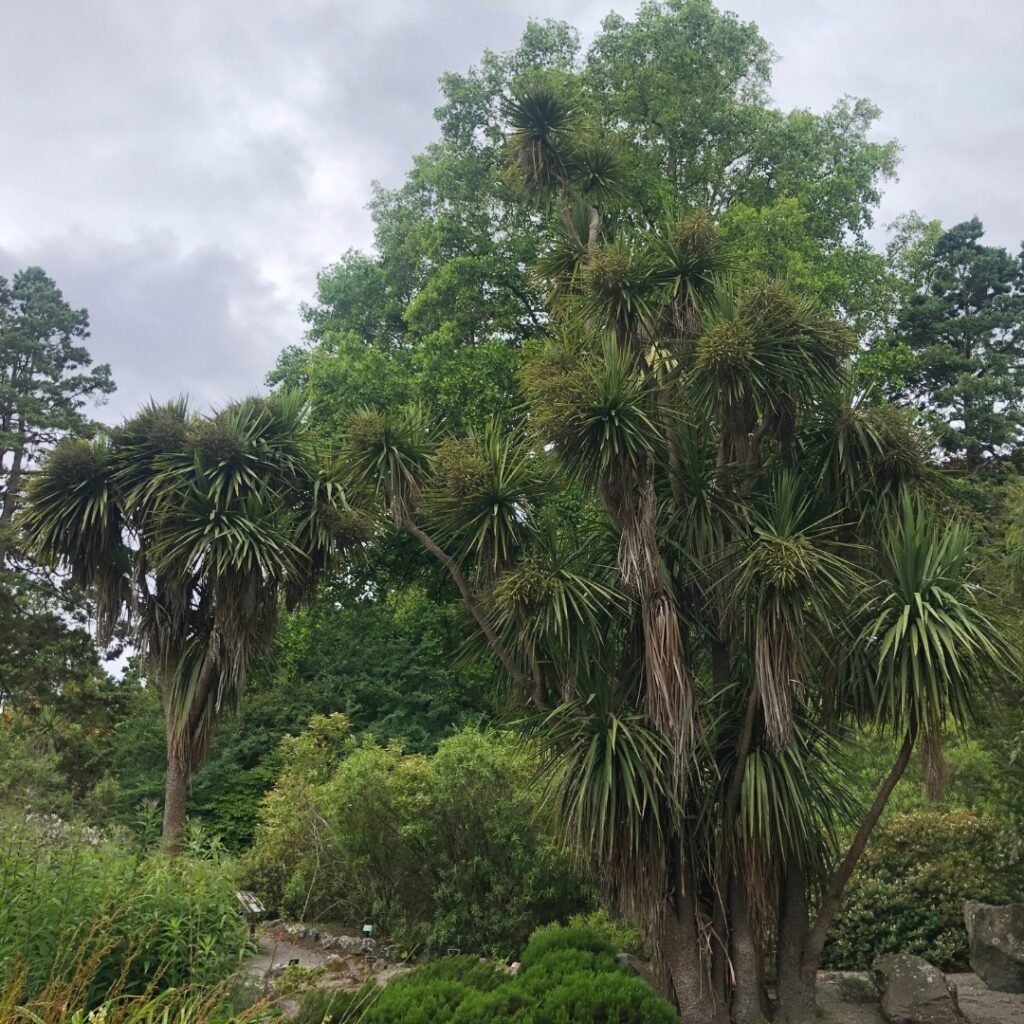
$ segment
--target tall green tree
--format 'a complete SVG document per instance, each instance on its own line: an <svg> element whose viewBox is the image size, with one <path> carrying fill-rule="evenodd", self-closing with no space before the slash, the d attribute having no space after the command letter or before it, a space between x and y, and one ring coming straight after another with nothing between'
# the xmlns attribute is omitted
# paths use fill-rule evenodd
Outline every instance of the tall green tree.
<svg viewBox="0 0 1024 1024"><path fill-rule="evenodd" d="M909 257L904 268L908 294L898 312L892 329L875 346L876 358L903 354L892 390L898 399L913 404L923 415L944 454L974 472L989 460L1007 459L1020 466L1024 457L1024 254L1015 257L1003 248L983 244L984 228L977 217L944 231L919 221L908 223L909 233L902 251Z"/></svg>
<svg viewBox="0 0 1024 1024"><path fill-rule="evenodd" d="M560 21L530 22L517 49L506 53L486 52L474 68L441 77L442 101L435 113L441 137L417 157L403 185L374 195L375 252L347 254L320 276L316 299L307 310L308 345L286 351L272 380L308 390L317 420L336 428L358 405L418 401L456 428L482 429L493 413L516 417L516 375L524 351L546 326L545 284L530 270L543 249L536 222L543 214L508 173L503 106L515 82L544 77L561 84L589 129L573 157L580 169L587 166L591 193L617 168L626 172L632 202L615 215L651 223L669 206L706 206L721 217L721 231L736 241L749 264L790 280L862 327L874 326L890 297L884 259L863 240L881 185L894 172L898 148L870 137L879 111L864 100L843 100L824 114L780 111L769 98L773 50L753 25L718 11L708 0L644 3L632 20L610 14L587 51L572 27ZM572 219L560 214L561 229L572 234Z"/></svg>
<svg viewBox="0 0 1024 1024"><path fill-rule="evenodd" d="M685 1021L759 1023L770 1012L763 965L774 951L779 980L777 1019L808 1022L822 948L856 861L916 748L936 783L940 777L942 730L973 720L986 683L1001 672L1011 645L978 602L969 561L970 534L936 503L943 501L923 443L903 414L891 406L856 402L851 367L856 339L834 313L764 276L703 209L649 213L629 190L629 164L598 156L629 144L604 132L574 92L552 76L524 78L505 100L505 155L546 246L535 268L549 298L546 336L530 352L521 377L526 417L510 429L497 420L480 430L452 431L419 408L356 411L342 450L353 490L409 534L451 574L484 647L533 711L538 735L549 746L553 789L569 839L623 910L638 916L663 956L664 977ZM900 745L893 767L869 807L858 809L845 794L841 740L860 724L888 731Z"/></svg>
<svg viewBox="0 0 1024 1024"><path fill-rule="evenodd" d="M54 720L66 721L57 704L75 704L75 695L95 688L105 677L94 645L85 628L88 613L79 591L60 584L19 552L16 534L17 514L23 498L25 481L36 467L41 456L61 438L89 436L95 429L85 410L115 389L108 365L94 366L84 341L88 336L88 311L70 306L53 280L38 266L17 272L11 280L0 277L0 707L5 725L34 737L41 728L49 729L47 746L52 746ZM61 731L61 754L68 749Z"/></svg>
<svg viewBox="0 0 1024 1024"><path fill-rule="evenodd" d="M350 509L308 429L301 399L285 395L241 401L207 418L190 413L184 400L149 407L95 441L65 440L47 457L31 488L31 504L20 520L29 549L46 564L65 571L94 597L99 638L105 640L124 621L159 690L164 711L167 761L164 812L164 841L176 849L184 822L189 780L206 758L212 733L223 711L239 701L253 660L267 650L276 630L280 602L293 606L312 596L317 575L332 562L339 544L357 543L365 534L364 520Z"/></svg>

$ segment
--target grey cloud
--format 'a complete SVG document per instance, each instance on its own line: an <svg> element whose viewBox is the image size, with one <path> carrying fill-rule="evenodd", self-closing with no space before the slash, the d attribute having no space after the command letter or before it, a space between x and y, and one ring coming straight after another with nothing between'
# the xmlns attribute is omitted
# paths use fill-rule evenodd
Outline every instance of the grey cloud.
<svg viewBox="0 0 1024 1024"><path fill-rule="evenodd" d="M0 44L0 247L7 250L0 273L31 260L41 262L75 300L91 309L96 357L111 361L122 389L110 408L129 409L149 394L186 388L208 402L257 385L280 347L302 336L296 305L313 292L316 271L350 246L367 246L373 236L366 206L371 179L397 186L415 153L435 135L431 114L439 99L437 80L445 70L464 70L484 52L514 47L529 15L562 17L591 35L614 0L507 0L249 0L244 4L213 4L200 0L46 0L6 0ZM950 221L980 214L992 238L1015 247L1024 235L1024 204L1017 173L1024 157L1024 66L1017 52L1024 30L1024 6L997 0L865 0L854 5L843 0L723 0L743 18L755 20L780 54L775 93L781 105L823 109L844 93L870 96L884 109L878 137L899 136L906 146L900 182L890 187L879 223L909 208ZM625 15L637 5L614 4Z"/></svg>
<svg viewBox="0 0 1024 1024"><path fill-rule="evenodd" d="M89 308L91 332L89 347L96 363L110 362L118 389L98 415L109 422L136 409L151 397L161 401L187 392L199 408L222 404L228 396L238 396L258 389L277 352L291 339L289 318L282 317L280 300L271 284L261 279L258 270L232 254L211 246L184 252L172 235L155 233L128 244L113 243L82 235L52 240L39 247L15 252L0 250L0 274L7 276L27 265L40 264L56 279L70 304Z"/></svg>

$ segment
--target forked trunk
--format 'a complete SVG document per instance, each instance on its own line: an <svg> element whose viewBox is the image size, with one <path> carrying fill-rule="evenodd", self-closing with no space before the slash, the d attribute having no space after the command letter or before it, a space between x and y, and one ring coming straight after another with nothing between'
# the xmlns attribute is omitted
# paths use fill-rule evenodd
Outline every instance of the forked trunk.
<svg viewBox="0 0 1024 1024"><path fill-rule="evenodd" d="M729 1024L726 1008L715 992L711 976L709 957L703 955L699 939L694 901L691 895L679 898L677 906L666 908L661 924L660 946L681 1018L687 1024Z"/></svg>

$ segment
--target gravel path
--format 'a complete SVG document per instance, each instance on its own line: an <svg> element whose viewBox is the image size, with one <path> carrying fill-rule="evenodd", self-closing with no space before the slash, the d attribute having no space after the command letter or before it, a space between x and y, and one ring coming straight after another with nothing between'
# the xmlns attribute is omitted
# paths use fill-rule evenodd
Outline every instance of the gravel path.
<svg viewBox="0 0 1024 1024"><path fill-rule="evenodd" d="M314 968L323 965L329 954L318 948L299 945L276 939L272 934L259 930L258 935L259 950L246 960L246 972L262 979L273 968L297 959L299 967Z"/></svg>

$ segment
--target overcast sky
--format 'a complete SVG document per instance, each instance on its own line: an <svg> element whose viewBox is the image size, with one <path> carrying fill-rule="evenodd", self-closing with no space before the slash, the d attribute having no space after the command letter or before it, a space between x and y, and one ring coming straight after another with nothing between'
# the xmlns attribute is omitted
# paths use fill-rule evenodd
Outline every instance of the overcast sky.
<svg viewBox="0 0 1024 1024"><path fill-rule="evenodd" d="M372 179L397 186L414 155L433 137L438 75L466 68L486 49L513 48L529 16L565 18L590 38L613 3L584 0L332 0L2 0L0 23L0 275L37 262L53 275L71 302L90 309L94 358L111 363L119 390L101 414L106 419L134 409L146 399L190 392L200 404L218 403L258 387L282 346L301 340L298 302L312 297L316 272L348 248L368 246L372 229L366 207ZM881 222L911 208L949 223L981 215L991 240L1016 249L1024 236L1024 3L1014 0L735 0L722 5L757 23L779 54L774 93L780 106L822 110L844 93L871 97L883 110L879 137L897 136L905 146L899 182L888 188ZM629 15L635 3L617 3L614 9Z"/></svg>

